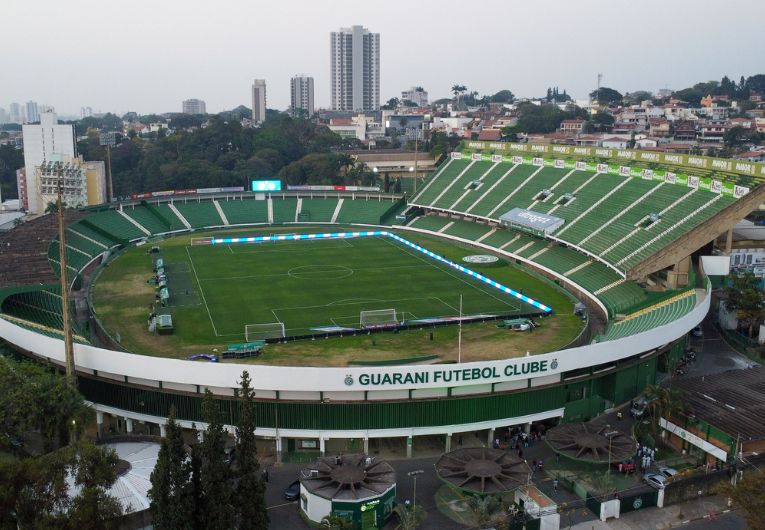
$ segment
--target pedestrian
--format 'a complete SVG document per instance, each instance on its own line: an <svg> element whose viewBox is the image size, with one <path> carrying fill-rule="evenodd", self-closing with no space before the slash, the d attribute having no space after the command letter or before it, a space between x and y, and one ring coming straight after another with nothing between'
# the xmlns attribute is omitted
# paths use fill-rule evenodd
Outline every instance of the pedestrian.
<svg viewBox="0 0 765 530"><path fill-rule="evenodd" d="M619 473L622 473L623 471L623 463L620 462L618 465L618 469Z"/></svg>
<svg viewBox="0 0 765 530"><path fill-rule="evenodd" d="M620 421L622 420L623 416L621 411L618 411L617 414L617 420Z"/></svg>
<svg viewBox="0 0 765 530"><path fill-rule="evenodd" d="M541 473L543 470L543 461L544 460L540 459L537 464L538 469Z"/></svg>
<svg viewBox="0 0 765 530"><path fill-rule="evenodd" d="M535 459L533 460L532 461L532 470L535 470L537 467L537 460Z"/></svg>
<svg viewBox="0 0 765 530"><path fill-rule="evenodd" d="M553 489L556 493L557 492L558 484L558 480L556 477L553 481Z"/></svg>
<svg viewBox="0 0 765 530"><path fill-rule="evenodd" d="M557 453L556 451L556 463L560 463L560 453Z"/></svg>
<svg viewBox="0 0 765 530"><path fill-rule="evenodd" d="M523 458L523 451L520 447L518 451L518 456L519 458Z"/></svg>
<svg viewBox="0 0 765 530"><path fill-rule="evenodd" d="M269 474L268 469L264 467L262 473L262 477L263 481L267 483L269 479Z"/></svg>

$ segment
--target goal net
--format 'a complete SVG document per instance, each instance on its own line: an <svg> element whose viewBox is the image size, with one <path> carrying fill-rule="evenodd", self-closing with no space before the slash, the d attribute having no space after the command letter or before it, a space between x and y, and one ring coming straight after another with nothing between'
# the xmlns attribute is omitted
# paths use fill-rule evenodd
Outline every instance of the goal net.
<svg viewBox="0 0 765 530"><path fill-rule="evenodd" d="M360 327L365 328L384 327L398 324L397 312L395 308L391 309L360 311Z"/></svg>
<svg viewBox="0 0 765 530"><path fill-rule="evenodd" d="M285 337L285 330L284 323L280 322L271 322L273 323L250 324L245 325L245 337L247 342L252 342L258 340L263 340L275 338L281 338Z"/></svg>

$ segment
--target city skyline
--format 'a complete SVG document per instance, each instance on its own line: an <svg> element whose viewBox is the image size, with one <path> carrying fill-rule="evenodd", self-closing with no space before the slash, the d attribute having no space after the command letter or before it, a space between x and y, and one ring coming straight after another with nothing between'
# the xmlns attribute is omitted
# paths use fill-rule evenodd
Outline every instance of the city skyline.
<svg viewBox="0 0 765 530"><path fill-rule="evenodd" d="M290 104L289 80L297 70L316 79L315 107L330 108L327 34L340 28L359 24L379 34L385 43L380 59L380 102L396 96L412 85L427 87L432 100L451 96L451 86L457 82L486 95L506 88L521 96L541 96L548 86L559 86L576 98L584 98L595 87L597 73L604 73L603 84L621 91L679 89L700 81L728 76L734 79L758 73L760 48L758 22L765 17L765 4L751 0L737 0L713 17L694 3L684 0L667 5L657 0L648 0L642 7L650 32L644 31L621 44L603 36L634 20L635 13L621 23L613 2L602 0L555 4L541 16L537 7L521 2L487 2L476 16L497 15L498 29L475 33L466 25L464 4L448 2L412 5L398 1L379 7L343 1L333 2L332 9L311 9L310 24L297 24L292 14L316 7L304 1L265 2L257 5L223 5L210 12L170 0L159 5L140 0L121 12L118 20L112 7L83 0L73 0L65 5L50 0L32 0L32 5L49 14L38 22L39 31L54 38L88 22L90 39L60 39L56 49L27 38L24 24L11 25L4 31L11 52L0 59L0 69L4 74L4 85L0 92L0 107L7 108L11 102L41 101L56 108L60 115L78 115L82 106L119 113L134 111L141 113L170 112L191 94L207 102L210 113L251 104L250 88L253 77L264 78L273 89L269 95L270 108L285 110ZM159 53L155 40L137 38L128 46L113 37L114 25L134 27L147 18L170 21L163 33L172 46L171 53ZM13 0L6 8L6 19L24 19L30 4ZM62 77L62 83L37 83L29 67ZM256 10L262 31L250 32L246 27ZM98 63L99 76L72 76L71 71L86 71ZM270 50L243 60L242 49ZM577 47L560 46L576 37Z"/></svg>

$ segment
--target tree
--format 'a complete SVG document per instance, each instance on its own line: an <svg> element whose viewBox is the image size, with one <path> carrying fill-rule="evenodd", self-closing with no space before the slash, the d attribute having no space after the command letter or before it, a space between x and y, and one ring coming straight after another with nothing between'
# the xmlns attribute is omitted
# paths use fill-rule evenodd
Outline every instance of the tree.
<svg viewBox="0 0 765 530"><path fill-rule="evenodd" d="M596 112L590 119L590 124L592 128L596 131L610 131L613 126L614 122L614 117L610 114L606 112Z"/></svg>
<svg viewBox="0 0 765 530"><path fill-rule="evenodd" d="M320 528L326 528L329 530L348 530L354 527L352 520L346 517L341 517L333 512L322 518Z"/></svg>
<svg viewBox="0 0 765 530"><path fill-rule="evenodd" d="M490 101L496 103L511 103L516 99L512 91L504 89L497 92L490 97Z"/></svg>
<svg viewBox="0 0 765 530"><path fill-rule="evenodd" d="M387 110L393 110L397 109L400 105L400 101L399 99L394 97L395 98L390 98L385 104L380 107Z"/></svg>
<svg viewBox="0 0 765 530"><path fill-rule="evenodd" d="M758 469L753 469L745 472L740 480L737 481L735 486L729 482L723 482L717 488L717 493L727 497L731 500L734 508L743 511L747 523L746 527L753 530L765 530L765 495L762 494L765 489L765 472Z"/></svg>
<svg viewBox="0 0 765 530"><path fill-rule="evenodd" d="M122 509L117 499L108 494L107 488L113 484L117 477L118 456L113 449L97 447L90 442L80 442L75 451L73 462L75 484L81 488L79 495L73 499L68 512L69 526L73 528L86 528L96 530L118 528L118 519L122 514Z"/></svg>
<svg viewBox="0 0 765 530"><path fill-rule="evenodd" d="M748 335L751 339L753 333L753 329L756 324L762 321L765 314L765 296L762 290L758 286L759 281L752 272L744 272L746 273L735 275L731 275L731 285L726 289L728 298L728 307L736 311L740 326L748 328Z"/></svg>
<svg viewBox="0 0 765 530"><path fill-rule="evenodd" d="M265 501L265 489L257 456L255 436L256 421L255 414L254 391L251 386L250 377L248 371L243 371L240 382L239 397L240 412L239 417L239 423L236 430L237 438L235 453L238 466L238 470L236 474L237 484L234 494L234 504L236 512L237 526L240 530L267 530L269 523L269 518Z"/></svg>
<svg viewBox="0 0 765 530"><path fill-rule="evenodd" d="M467 90L467 86L463 85L456 84L452 86L451 91L453 92L456 103L459 104L460 102L460 98Z"/></svg>
<svg viewBox="0 0 765 530"><path fill-rule="evenodd" d="M201 459L200 480L202 495L200 510L202 527L209 530L228 530L234 526L234 507L232 501L232 488L229 478L230 473L225 454L227 436L221 420L221 414L210 390L206 388L202 406L204 418L208 425L203 438L199 445L199 454Z"/></svg>
<svg viewBox="0 0 765 530"><path fill-rule="evenodd" d="M665 387L658 385L648 385L645 390L645 395L652 420L652 427L656 427L660 417L674 416L686 413L687 411L686 403L683 399L685 392L680 389L672 387Z"/></svg>
<svg viewBox="0 0 765 530"><path fill-rule="evenodd" d="M416 530L423 521L427 515L423 508L420 506L411 506L399 504L394 510L398 517L400 523L394 528L397 530Z"/></svg>
<svg viewBox="0 0 765 530"><path fill-rule="evenodd" d="M613 104L621 103L623 99L623 95L619 92L609 87L600 87L600 89L593 90L589 95L592 100L602 104L610 105Z"/></svg>
<svg viewBox="0 0 765 530"><path fill-rule="evenodd" d="M156 465L150 476L152 486L148 493L154 526L157 530L182 528L188 520L189 512L187 502L191 468L187 460L188 455L184 445L182 428L176 423L176 410L174 404L170 409L166 429L166 436L162 440Z"/></svg>
<svg viewBox="0 0 765 530"><path fill-rule="evenodd" d="M625 104L638 104L646 100L653 100L653 94L648 91L640 90L633 92L629 92L625 94L623 99Z"/></svg>

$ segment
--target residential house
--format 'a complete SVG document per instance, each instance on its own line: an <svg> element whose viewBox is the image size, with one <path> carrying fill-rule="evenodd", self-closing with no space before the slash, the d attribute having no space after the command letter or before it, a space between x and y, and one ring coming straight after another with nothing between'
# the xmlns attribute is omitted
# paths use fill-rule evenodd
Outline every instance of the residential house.
<svg viewBox="0 0 765 530"><path fill-rule="evenodd" d="M678 120L673 123L671 127L673 137L676 142L690 142L696 140L696 126L694 122L686 120Z"/></svg>
<svg viewBox="0 0 765 530"><path fill-rule="evenodd" d="M665 137L670 135L670 125L669 121L665 118L650 118L649 121L649 135L655 137Z"/></svg>
<svg viewBox="0 0 765 530"><path fill-rule="evenodd" d="M560 125L559 131L562 133L573 134L579 134L584 132L585 120L580 118L571 119L563 120Z"/></svg>
<svg viewBox="0 0 765 530"><path fill-rule="evenodd" d="M698 128L697 139L703 143L722 143L724 134L728 129L727 125L720 123L713 123L712 122L703 124Z"/></svg>

